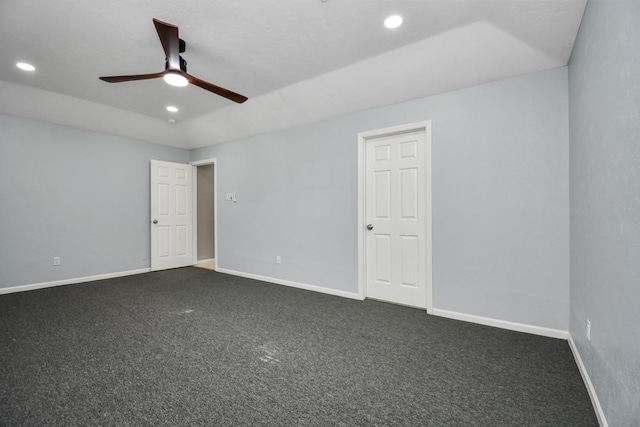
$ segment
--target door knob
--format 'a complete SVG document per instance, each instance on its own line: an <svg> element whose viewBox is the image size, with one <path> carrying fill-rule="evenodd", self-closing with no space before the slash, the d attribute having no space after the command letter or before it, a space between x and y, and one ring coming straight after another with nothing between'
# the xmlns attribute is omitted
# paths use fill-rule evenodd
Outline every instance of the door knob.
<svg viewBox="0 0 640 427"><path fill-rule="evenodd" d="M158 222L157 218L156 220L155 218L153 221L153 224L157 224Z"/></svg>
<svg viewBox="0 0 640 427"><path fill-rule="evenodd" d="M371 230L373 229L373 225L371 224L369 224L366 226L367 230Z"/></svg>

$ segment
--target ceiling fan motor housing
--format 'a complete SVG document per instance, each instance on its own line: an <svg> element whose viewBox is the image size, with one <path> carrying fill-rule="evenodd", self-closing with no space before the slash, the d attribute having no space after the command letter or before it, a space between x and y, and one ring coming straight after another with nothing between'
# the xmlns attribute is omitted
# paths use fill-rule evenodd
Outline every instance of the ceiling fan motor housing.
<svg viewBox="0 0 640 427"><path fill-rule="evenodd" d="M179 57L180 61L180 69L181 71L186 73L187 71L187 61L182 58L182 56ZM165 61L165 71L169 69L169 66L168 61Z"/></svg>

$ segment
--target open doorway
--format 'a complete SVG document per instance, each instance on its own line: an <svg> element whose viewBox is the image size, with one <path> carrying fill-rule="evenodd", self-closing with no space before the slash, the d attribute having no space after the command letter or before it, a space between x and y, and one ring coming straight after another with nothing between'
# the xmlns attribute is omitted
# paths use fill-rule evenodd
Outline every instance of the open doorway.
<svg viewBox="0 0 640 427"><path fill-rule="evenodd" d="M212 270L216 269L216 199L216 166L215 159L211 159L206 161L192 162L196 169L194 176L195 180L194 191L194 201L196 217L194 245L195 259L195 266Z"/></svg>

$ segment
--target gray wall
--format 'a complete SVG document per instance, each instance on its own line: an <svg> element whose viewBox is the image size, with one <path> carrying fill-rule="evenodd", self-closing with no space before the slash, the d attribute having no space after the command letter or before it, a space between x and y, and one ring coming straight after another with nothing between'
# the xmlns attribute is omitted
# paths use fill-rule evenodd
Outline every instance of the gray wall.
<svg viewBox="0 0 640 427"><path fill-rule="evenodd" d="M218 265L223 268L357 293L357 132L430 119L432 123L433 233L433 287L435 308L539 326L568 330L569 305L569 235L567 71L565 67L354 114L296 128L191 151L191 161L213 157L218 158ZM226 192L237 192L237 204L223 200ZM276 255L283 257L281 266L275 263Z"/></svg>
<svg viewBox="0 0 640 427"><path fill-rule="evenodd" d="M8 287L132 270L149 267L149 160L154 159L188 163L188 151L36 121L0 115L0 287ZM53 267L53 256L61 256L61 266Z"/></svg>
<svg viewBox="0 0 640 427"><path fill-rule="evenodd" d="M589 0L569 66L571 198L571 289L570 332L596 390L610 426L637 426L640 419L640 248L640 1L599 1ZM592 340L586 340L586 319L592 323Z"/></svg>
<svg viewBox="0 0 640 427"><path fill-rule="evenodd" d="M198 260L203 260L215 258L214 231L214 164L197 166L197 256Z"/></svg>

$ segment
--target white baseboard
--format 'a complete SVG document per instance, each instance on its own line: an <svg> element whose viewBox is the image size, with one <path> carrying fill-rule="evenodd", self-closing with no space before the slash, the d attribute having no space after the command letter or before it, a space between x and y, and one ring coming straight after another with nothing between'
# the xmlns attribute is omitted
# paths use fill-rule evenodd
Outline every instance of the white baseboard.
<svg viewBox="0 0 640 427"><path fill-rule="evenodd" d="M198 260L197 259L196 264L199 264L211 262L215 262L215 258L208 258L210 259L206 259Z"/></svg>
<svg viewBox="0 0 640 427"><path fill-rule="evenodd" d="M554 329L507 321L473 315L434 308L431 314L438 316L489 326L510 330L554 338L564 339L568 339L568 331Z"/></svg>
<svg viewBox="0 0 640 427"><path fill-rule="evenodd" d="M543 336L562 339L567 339L568 335L567 331L548 328L500 320L434 308L432 314L438 316L479 324ZM262 281L277 284L328 294L358 300L363 300L362 296L355 292L349 292L291 281L242 272L218 267L216 271L223 273Z"/></svg>
<svg viewBox="0 0 640 427"><path fill-rule="evenodd" d="M144 268L142 269L132 270L98 275L74 278L55 281L32 284L15 286L6 288L0 288L0 294L19 292L45 288L80 283L94 281L106 279L126 276L150 272L151 268Z"/></svg>
<svg viewBox="0 0 640 427"><path fill-rule="evenodd" d="M599 401L598 397L592 382L573 339L569 333L568 338L569 345L579 369L581 375L588 392L598 420L601 427L608 427L608 423Z"/></svg>
<svg viewBox="0 0 640 427"><path fill-rule="evenodd" d="M358 300L362 300L361 296L357 293L353 292L349 292L318 286L269 277L236 271L223 268L217 268L216 271L222 273L253 279L276 284L307 290Z"/></svg>

